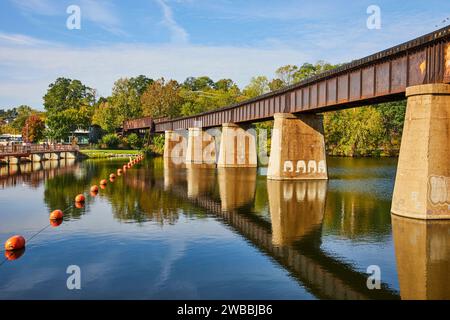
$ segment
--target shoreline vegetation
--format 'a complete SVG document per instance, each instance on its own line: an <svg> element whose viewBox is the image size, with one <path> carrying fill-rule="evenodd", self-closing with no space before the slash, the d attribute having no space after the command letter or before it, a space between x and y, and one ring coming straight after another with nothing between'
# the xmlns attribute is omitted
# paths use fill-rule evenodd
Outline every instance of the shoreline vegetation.
<svg viewBox="0 0 450 320"><path fill-rule="evenodd" d="M43 97L43 111L35 110L28 106L21 106L10 109L0 110L0 134L22 134L23 141L33 143L46 142L78 142L77 132L84 132L83 144L88 143L94 151L84 152L87 156L99 158L121 156L127 153L116 149L126 149L141 150L145 153L162 154L165 138L161 135L149 136L148 132L137 132L124 135L119 134L124 121L143 117L162 118L170 119L202 113L247 100L292 85L310 77L340 66L320 61L314 64L288 65L278 68L273 79L262 76L253 77L245 87L241 88L231 79L220 79L216 81L207 76L189 77L183 82L170 79L153 79L143 75L127 78L121 78L115 81L111 95L106 97L98 96L96 89L84 85L80 80L64 78L59 78L51 84ZM381 157L398 155L403 128L406 106L406 100L392 102L327 112L323 113L325 142L328 155L335 156L358 157ZM269 151L273 120L254 124L257 131L266 130Z"/></svg>

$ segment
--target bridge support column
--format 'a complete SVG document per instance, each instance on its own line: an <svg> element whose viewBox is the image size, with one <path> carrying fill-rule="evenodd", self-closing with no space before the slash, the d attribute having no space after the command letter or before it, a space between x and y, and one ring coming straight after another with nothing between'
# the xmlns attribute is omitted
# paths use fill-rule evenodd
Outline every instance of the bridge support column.
<svg viewBox="0 0 450 320"><path fill-rule="evenodd" d="M178 132L174 131L165 131L164 158L169 158L173 162L177 164L181 164L185 162L186 158L186 138Z"/></svg>
<svg viewBox="0 0 450 320"><path fill-rule="evenodd" d="M49 159L52 160L60 160L61 156L59 155L62 153L58 152L54 152L49 154Z"/></svg>
<svg viewBox="0 0 450 320"><path fill-rule="evenodd" d="M218 162L217 167L257 167L256 132L249 132L235 124L231 123L226 123L222 125L222 130Z"/></svg>
<svg viewBox="0 0 450 320"><path fill-rule="evenodd" d="M450 85L444 84L430 84L411 87L407 88L406 93L408 100L401 146L391 210L395 214L412 218L427 219L450 219L450 98Z"/></svg>
<svg viewBox="0 0 450 320"><path fill-rule="evenodd" d="M8 164L19 164L20 160L20 158L18 157L12 156L8 156Z"/></svg>
<svg viewBox="0 0 450 320"><path fill-rule="evenodd" d="M216 153L215 142L214 137L207 132L199 128L189 128L189 132L187 145L186 160L186 164L215 164L216 160Z"/></svg>
<svg viewBox="0 0 450 320"><path fill-rule="evenodd" d="M323 130L323 116L312 114L297 116L286 113L276 113L274 116L274 128L272 134L271 151L267 176L268 179L277 180L313 180L328 179L327 171L326 154Z"/></svg>
<svg viewBox="0 0 450 320"><path fill-rule="evenodd" d="M30 156L30 160L33 162L41 162L43 160L42 155L43 154L31 154Z"/></svg>
<svg viewBox="0 0 450 320"><path fill-rule="evenodd" d="M77 157L75 152L65 152L65 157L63 158L68 159L76 159Z"/></svg>

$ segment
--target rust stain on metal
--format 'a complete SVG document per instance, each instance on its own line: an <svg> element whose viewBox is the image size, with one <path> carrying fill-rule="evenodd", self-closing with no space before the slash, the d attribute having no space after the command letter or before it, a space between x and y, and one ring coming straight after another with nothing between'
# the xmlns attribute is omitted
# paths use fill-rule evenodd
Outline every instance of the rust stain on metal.
<svg viewBox="0 0 450 320"><path fill-rule="evenodd" d="M419 65L419 69L420 69L422 75L424 75L424 74L426 70L426 60L425 60Z"/></svg>
<svg viewBox="0 0 450 320"><path fill-rule="evenodd" d="M448 43L445 48L445 64L444 81L446 82L450 82L450 43Z"/></svg>

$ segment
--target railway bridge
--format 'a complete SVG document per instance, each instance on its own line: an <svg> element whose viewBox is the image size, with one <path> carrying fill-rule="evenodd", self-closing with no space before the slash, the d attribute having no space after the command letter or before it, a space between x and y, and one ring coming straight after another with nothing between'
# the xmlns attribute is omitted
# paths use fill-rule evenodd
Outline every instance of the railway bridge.
<svg viewBox="0 0 450 320"><path fill-rule="evenodd" d="M220 167L256 167L258 162L256 133L248 127L253 123L274 119L270 156L268 163L268 180L328 180L322 113L329 111L363 106L407 98L407 109L391 212L403 216L424 219L450 219L450 211L450 98L450 26L437 31L320 74L285 88L233 105L187 117L154 121L132 120L124 124L127 130L150 128L154 133L165 133L165 144L164 157L189 164L213 163Z"/></svg>

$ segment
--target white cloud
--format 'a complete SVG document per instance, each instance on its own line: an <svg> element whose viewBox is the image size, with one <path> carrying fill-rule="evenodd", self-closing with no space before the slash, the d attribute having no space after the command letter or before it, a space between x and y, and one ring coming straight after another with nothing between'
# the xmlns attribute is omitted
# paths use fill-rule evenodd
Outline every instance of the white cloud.
<svg viewBox="0 0 450 320"><path fill-rule="evenodd" d="M114 81L121 77L128 77L143 74L154 78L165 77L182 81L189 76L196 76L207 75L214 79L227 78L232 78L241 86L245 85L252 76L260 74L272 75L274 70L281 65L308 60L305 56L295 50L286 48L275 48L263 49L247 47L179 45L142 45L120 44L116 45L82 48L72 48L59 45L38 47L2 46L0 52L0 106L4 107L27 103L35 107L40 107L42 98L49 84L61 76L78 79L90 86L98 89L101 95L109 95Z"/></svg>
<svg viewBox="0 0 450 320"><path fill-rule="evenodd" d="M4 45L5 44L7 45L32 46L48 44L48 42L31 37L25 35L19 34L11 34L0 32L0 45Z"/></svg>
<svg viewBox="0 0 450 320"><path fill-rule="evenodd" d="M110 3L106 1L96 0L81 0L80 7L82 11L82 18L97 24L105 30L118 35L123 35L126 33L120 29L121 22L117 14L114 6Z"/></svg>
<svg viewBox="0 0 450 320"><path fill-rule="evenodd" d="M55 2L50 0L25 0L27 1L19 0L10 0L12 3L22 11L26 13L29 13L43 15L54 15L58 14L58 10L55 6Z"/></svg>
<svg viewBox="0 0 450 320"><path fill-rule="evenodd" d="M171 43L187 43L189 39L189 36L185 29L182 28L175 20L173 16L173 12L171 7L163 0L156 0L161 7L163 12L163 23L169 30L171 34Z"/></svg>

